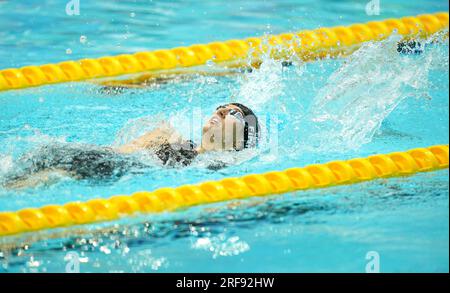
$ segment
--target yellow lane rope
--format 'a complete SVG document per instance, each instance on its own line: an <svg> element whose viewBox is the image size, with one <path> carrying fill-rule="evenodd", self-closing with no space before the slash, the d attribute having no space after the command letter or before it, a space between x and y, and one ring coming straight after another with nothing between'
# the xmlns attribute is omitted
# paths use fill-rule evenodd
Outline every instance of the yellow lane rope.
<svg viewBox="0 0 450 293"><path fill-rule="evenodd" d="M137 192L131 195L117 195L107 199L95 199L84 202L73 202L62 205L51 205L38 208L28 208L13 212L0 212L0 236L60 227L71 226L111 220L139 213L155 213L174 210L190 206L251 197L277 194L315 188L321 188L345 184L351 184L374 179L410 175L416 173L448 168L449 164L449 145L438 145L425 148L418 148L403 152L397 152L386 154L373 155L366 158L358 158L345 161L335 161L323 164L315 164L300 168L292 168L282 171L274 171L261 174L252 174L240 177L205 182L194 185L185 185L174 188L163 188L150 192L145 191Z"/></svg>
<svg viewBox="0 0 450 293"><path fill-rule="evenodd" d="M247 57L251 51L256 57L267 50L268 46L263 41L263 37L254 37L241 40L233 40L194 45L164 50L160 50L104 57L96 59L87 59L35 66L29 66L0 70L0 91L25 88L41 85L108 77L141 72L194 66L206 64L210 60L218 63L241 60ZM359 47L363 42L378 40L388 37L395 31L406 37L427 36L447 28L449 24L449 17L448 12L440 12L440 13L420 15L416 17L405 17L398 19L390 19L346 26L301 31L297 33L289 33L267 36L267 44L279 48L279 52L274 57L282 58L294 53L305 61L327 56L334 56L347 53Z"/></svg>

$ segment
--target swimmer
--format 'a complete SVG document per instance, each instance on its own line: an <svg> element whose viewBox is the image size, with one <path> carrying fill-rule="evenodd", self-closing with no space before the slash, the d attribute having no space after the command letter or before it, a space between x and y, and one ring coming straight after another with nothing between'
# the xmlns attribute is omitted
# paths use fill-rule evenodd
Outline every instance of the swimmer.
<svg viewBox="0 0 450 293"><path fill-rule="evenodd" d="M261 61L255 61L250 64L244 65L240 63L233 65L229 64L228 66L221 68L216 68L213 70L196 70L192 69L178 70L171 70L160 72L152 72L140 74L130 79L120 79L103 81L99 83L100 87L98 91L103 94L108 95L114 95L123 93L128 89L138 89L162 85L174 82L187 81L191 80L200 76L215 77L229 77L235 75L240 75L244 73L250 73L261 66ZM282 61L281 64L284 67L288 67L293 65L292 61Z"/></svg>
<svg viewBox="0 0 450 293"><path fill-rule="evenodd" d="M137 89L163 85L174 82L188 81L200 76L215 77L220 77L238 75L246 72L250 72L257 67L256 63L253 67L239 68L229 68L212 71L213 70L172 70L165 72L154 72L141 74L129 79L125 79L109 80L100 82L101 87L99 88L99 92L106 95L111 95L120 94L129 89Z"/></svg>
<svg viewBox="0 0 450 293"><path fill-rule="evenodd" d="M198 147L194 142L185 139L174 129L165 123L159 127L126 144L116 147L107 147L75 144L49 145L43 147L34 152L24 155L18 162L21 170L8 176L6 181L3 185L8 188L24 188L52 182L67 176L78 179L112 179L120 177L127 173L137 171L150 166L146 163L142 162L136 154L143 153L154 154L163 165L173 167L189 166L199 154L215 151L240 151L245 149L257 147L260 131L258 120L254 112L244 105L237 103L229 103L218 107L203 127L201 143Z"/></svg>

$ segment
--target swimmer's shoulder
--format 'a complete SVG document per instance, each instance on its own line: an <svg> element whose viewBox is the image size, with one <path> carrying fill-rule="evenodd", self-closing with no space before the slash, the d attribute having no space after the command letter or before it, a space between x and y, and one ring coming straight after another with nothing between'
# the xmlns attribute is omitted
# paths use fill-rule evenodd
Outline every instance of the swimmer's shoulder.
<svg viewBox="0 0 450 293"><path fill-rule="evenodd" d="M176 132L171 126L166 123L161 123L161 125L153 130L135 139L128 143L121 146L115 148L116 151L120 153L131 153L144 150L154 150L158 149L162 145L167 143L172 144L182 143L183 139L181 135Z"/></svg>

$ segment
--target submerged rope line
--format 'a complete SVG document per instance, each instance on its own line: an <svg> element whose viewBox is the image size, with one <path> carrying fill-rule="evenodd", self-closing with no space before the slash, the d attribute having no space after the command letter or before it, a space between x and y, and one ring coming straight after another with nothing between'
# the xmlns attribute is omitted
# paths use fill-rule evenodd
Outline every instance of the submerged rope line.
<svg viewBox="0 0 450 293"><path fill-rule="evenodd" d="M405 17L398 19L390 19L346 26L301 31L297 33L288 33L267 36L267 44L263 43L264 37L258 37L205 44L199 44L171 49L135 53L104 57L96 59L87 59L35 66L29 66L0 70L0 91L25 88L41 85L108 77L155 70L161 70L202 65L211 60L218 63L228 61L239 61L247 57L250 51L255 58L268 51L268 45L277 47L280 51L273 53L273 58L286 58L294 53L304 60L311 60L322 57L344 55L356 49L364 42L385 39L395 31L405 37L428 36L449 27L449 16L447 11L433 14L426 14L415 17Z"/></svg>
<svg viewBox="0 0 450 293"><path fill-rule="evenodd" d="M190 206L258 196L263 196L316 188L321 188L345 184L351 184L381 178L396 177L440 169L449 168L449 145L438 145L425 148L418 148L403 152L397 152L386 154L373 155L366 158L357 158L344 161L335 161L323 164L310 165L303 168L292 168L281 171L274 171L261 174L251 174L245 176L205 182L194 185L185 185L174 188L161 188L151 192L143 191L128 195L119 195L106 199L95 199L84 202L72 202L62 205L50 205L39 208L28 208L13 212L0 212L0 236L60 227L71 226L111 220L139 213L155 213L174 210Z"/></svg>

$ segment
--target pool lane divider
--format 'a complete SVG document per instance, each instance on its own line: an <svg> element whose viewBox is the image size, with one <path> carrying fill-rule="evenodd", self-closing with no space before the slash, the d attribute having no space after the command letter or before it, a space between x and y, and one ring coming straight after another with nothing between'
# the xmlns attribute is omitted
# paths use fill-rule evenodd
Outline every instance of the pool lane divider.
<svg viewBox="0 0 450 293"><path fill-rule="evenodd" d="M179 47L171 49L142 52L103 57L95 59L84 59L73 61L66 61L59 63L0 70L0 91L16 89L20 89L42 85L109 77L137 73L203 65L210 61L217 63L244 60L250 56L255 58L275 47L280 50L271 50L273 57L278 59L287 58L295 54L305 61L330 56L337 56L349 54L365 42L385 39L396 31L406 38L425 37L448 28L449 24L449 16L447 11L439 13L405 17L398 19L389 19L345 26L341 26L274 35L263 37L254 37L241 40L232 40L202 44L197 44L186 47Z"/></svg>
<svg viewBox="0 0 450 293"><path fill-rule="evenodd" d="M84 202L72 202L62 205L50 205L39 208L28 208L11 212L0 212L0 236L11 235L41 230L116 220L121 217L141 214L167 212L198 205L263 196L356 183L382 178L397 177L411 175L416 173L448 168L449 164L449 145L437 145L425 148L418 148L406 151L387 154L372 155L366 158L357 158L344 161L333 161L328 163L311 165L301 168L292 168L281 171L275 171L259 174L251 174L240 177L228 178L191 185L185 185L173 188L161 188L151 192L142 191L129 195L118 195L105 199L94 199Z"/></svg>

